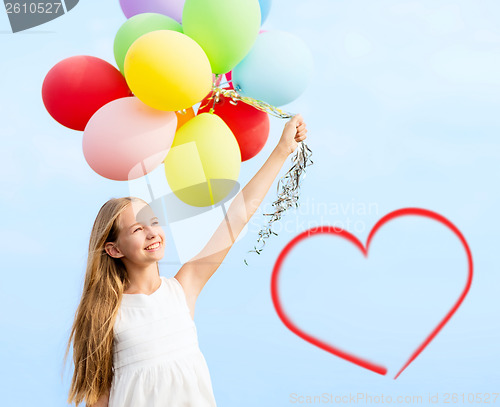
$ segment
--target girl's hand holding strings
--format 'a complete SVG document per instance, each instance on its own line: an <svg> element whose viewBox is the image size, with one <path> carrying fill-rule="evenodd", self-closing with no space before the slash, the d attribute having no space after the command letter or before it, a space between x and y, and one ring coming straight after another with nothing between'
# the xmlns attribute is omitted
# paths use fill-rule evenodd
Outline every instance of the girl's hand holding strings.
<svg viewBox="0 0 500 407"><path fill-rule="evenodd" d="M304 140L307 138L306 134L307 132L306 125L301 115L297 114L290 119L285 125L282 135L278 143L278 148L284 151L287 156L294 152L297 147L299 142Z"/></svg>

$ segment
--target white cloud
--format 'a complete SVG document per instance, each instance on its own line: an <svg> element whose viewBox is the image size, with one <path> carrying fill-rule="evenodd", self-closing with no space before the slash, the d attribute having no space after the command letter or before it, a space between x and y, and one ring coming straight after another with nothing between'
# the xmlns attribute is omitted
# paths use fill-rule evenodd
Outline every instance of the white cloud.
<svg viewBox="0 0 500 407"><path fill-rule="evenodd" d="M351 31L346 34L344 42L345 49L348 55L353 58L359 58L364 56L370 53L372 49L372 45L368 38L359 32Z"/></svg>
<svg viewBox="0 0 500 407"><path fill-rule="evenodd" d="M464 20L462 16L463 12L463 8L457 4L440 4L435 2L429 3L418 1L393 4L388 10L393 14L401 16L410 16L425 23L427 30L430 34L448 34L455 33L465 28Z"/></svg>
<svg viewBox="0 0 500 407"><path fill-rule="evenodd" d="M500 56L497 47L486 50L475 49L461 44L456 44L438 51L431 57L430 64L432 70L442 78L454 84L500 85Z"/></svg>
<svg viewBox="0 0 500 407"><path fill-rule="evenodd" d="M478 29L474 34L474 38L477 42L494 43L500 43L500 33L498 30L490 29Z"/></svg>
<svg viewBox="0 0 500 407"><path fill-rule="evenodd" d="M24 256L41 255L48 253L49 248L41 243L41 239L36 240L27 233L30 229L28 225L22 225L21 230L2 228L2 232L0 235L0 245L2 252L5 256L20 255Z"/></svg>
<svg viewBox="0 0 500 407"><path fill-rule="evenodd" d="M33 176L36 183L45 183L52 179L68 179L72 182L91 185L90 184L95 183L95 176L85 160L82 149L82 134L67 129L68 134L62 137L58 137L47 134L40 134L33 137L30 141L32 148L35 168L33 172Z"/></svg>

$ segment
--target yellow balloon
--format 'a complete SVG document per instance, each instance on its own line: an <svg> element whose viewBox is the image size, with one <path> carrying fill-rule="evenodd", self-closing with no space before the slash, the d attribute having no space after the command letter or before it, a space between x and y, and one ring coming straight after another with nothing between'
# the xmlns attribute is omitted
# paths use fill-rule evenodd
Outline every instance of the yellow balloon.
<svg viewBox="0 0 500 407"><path fill-rule="evenodd" d="M203 113L190 120L179 129L175 135L172 145L164 161L167 181L171 189L180 200L192 206L201 207L211 206L225 198L236 185L241 165L241 154L237 141L230 129L222 119L215 114Z"/></svg>
<svg viewBox="0 0 500 407"><path fill-rule="evenodd" d="M143 35L136 40L130 47L126 55L124 65L124 72L125 78L134 95L144 103L158 110L175 111L189 108L200 101L210 92L212 85L212 75L210 63L204 51L194 40L182 33L169 30L156 30Z"/></svg>

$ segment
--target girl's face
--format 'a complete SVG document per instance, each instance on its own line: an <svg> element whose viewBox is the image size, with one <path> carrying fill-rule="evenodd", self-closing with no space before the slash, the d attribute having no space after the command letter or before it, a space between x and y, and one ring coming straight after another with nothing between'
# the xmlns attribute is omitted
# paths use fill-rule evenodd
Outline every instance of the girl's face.
<svg viewBox="0 0 500 407"><path fill-rule="evenodd" d="M105 245L106 250L110 256L117 258L121 258L124 263L132 263L136 265L148 265L161 259L164 255L165 235L163 230L159 224L159 220L155 215L150 206L142 202L131 202L121 214L118 219L119 231L117 241L113 243L109 242Z"/></svg>

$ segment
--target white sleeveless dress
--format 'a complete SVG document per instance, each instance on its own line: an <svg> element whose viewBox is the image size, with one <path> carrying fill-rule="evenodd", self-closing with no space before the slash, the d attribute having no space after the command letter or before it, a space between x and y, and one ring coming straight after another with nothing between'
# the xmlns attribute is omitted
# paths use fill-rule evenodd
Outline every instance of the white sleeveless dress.
<svg viewBox="0 0 500 407"><path fill-rule="evenodd" d="M177 279L161 276L161 286L150 295L144 294L124 294L114 327L114 345L113 362L114 374L110 391L109 407L216 407L208 366L199 346L196 326L190 314L183 288Z"/></svg>

